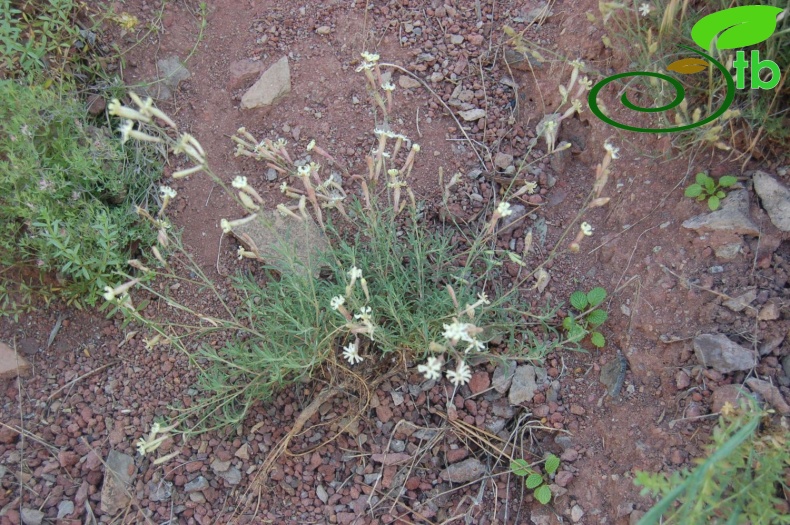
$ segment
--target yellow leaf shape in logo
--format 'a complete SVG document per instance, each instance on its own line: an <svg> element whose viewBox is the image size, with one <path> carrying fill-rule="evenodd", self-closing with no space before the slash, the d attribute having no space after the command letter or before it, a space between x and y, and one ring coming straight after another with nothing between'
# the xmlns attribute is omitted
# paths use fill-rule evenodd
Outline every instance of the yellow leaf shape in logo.
<svg viewBox="0 0 790 525"><path fill-rule="evenodd" d="M684 59L678 60L668 65L667 70L676 72L682 74L692 74L700 72L706 69L709 64L706 60L699 58L688 58Z"/></svg>

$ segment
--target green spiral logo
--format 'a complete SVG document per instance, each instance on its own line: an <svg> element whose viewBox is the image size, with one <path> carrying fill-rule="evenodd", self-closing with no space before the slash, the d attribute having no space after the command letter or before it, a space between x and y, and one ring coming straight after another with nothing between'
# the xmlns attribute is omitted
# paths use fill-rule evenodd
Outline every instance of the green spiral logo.
<svg viewBox="0 0 790 525"><path fill-rule="evenodd" d="M675 91L675 97L671 102L659 107L643 107L635 104L629 100L627 93L623 94L620 101L628 109L643 113L659 113L672 110L682 103L685 98L685 90L680 81L668 75L660 73L636 71L617 74L606 78L593 87L588 96L588 103L591 110L598 118L615 127L635 132L654 133L679 132L705 125L715 120L725 113L734 100L736 87L735 82L726 67L706 53L687 46L679 46L704 58L687 58L672 63L667 69L683 74L698 73L713 64L723 76L727 85L725 97L718 110L706 118L691 124L666 128L645 128L633 126L616 121L603 113L597 105L597 96L606 85L622 78L633 77L653 77L669 83ZM698 21L692 29L691 37L701 48L725 50L757 44L769 38L776 29L776 17L783 9L770 6L753 5L732 8L710 14Z"/></svg>

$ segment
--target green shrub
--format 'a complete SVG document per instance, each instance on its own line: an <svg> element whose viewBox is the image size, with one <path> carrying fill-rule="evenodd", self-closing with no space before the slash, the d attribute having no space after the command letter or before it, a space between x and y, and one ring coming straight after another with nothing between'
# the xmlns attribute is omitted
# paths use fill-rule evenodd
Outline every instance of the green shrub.
<svg viewBox="0 0 790 525"><path fill-rule="evenodd" d="M90 305L94 304L103 287L114 282L113 274L124 269L133 244L137 242L150 243L154 237L149 227L139 223L133 206L146 199L153 183L159 176L159 168L141 149L125 150L106 128L95 127L86 119L84 107L76 100L41 87L21 85L12 81L0 81L0 225L0 263L7 266L23 263L32 264L43 272L55 271L59 283L55 287L70 302L81 300Z"/></svg>
<svg viewBox="0 0 790 525"><path fill-rule="evenodd" d="M783 494L787 494L786 473L790 467L790 452L786 428L779 428L772 432L758 433L761 420L766 414L756 410L752 402L749 408L733 409L732 405L725 405L718 425L714 431L707 449L708 457L697 460L699 465L692 471L684 470L671 474L638 472L635 483L644 486L643 495L650 493L663 498L640 520L640 525L651 525L657 523L687 525L729 524L736 525L776 525L789 524L790 520Z"/></svg>

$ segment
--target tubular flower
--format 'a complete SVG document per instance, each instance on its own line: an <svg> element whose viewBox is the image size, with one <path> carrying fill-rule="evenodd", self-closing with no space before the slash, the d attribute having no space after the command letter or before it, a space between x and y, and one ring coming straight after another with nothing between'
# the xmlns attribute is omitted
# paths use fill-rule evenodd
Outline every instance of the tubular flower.
<svg viewBox="0 0 790 525"><path fill-rule="evenodd" d="M447 371L446 374L447 377L454 386L459 386L468 383L471 379L472 375L471 370L464 361L460 360L459 359L456 369L451 371Z"/></svg>
<svg viewBox="0 0 790 525"><path fill-rule="evenodd" d="M351 343L343 348L343 356L351 365L359 363L365 360L358 354L357 343Z"/></svg>

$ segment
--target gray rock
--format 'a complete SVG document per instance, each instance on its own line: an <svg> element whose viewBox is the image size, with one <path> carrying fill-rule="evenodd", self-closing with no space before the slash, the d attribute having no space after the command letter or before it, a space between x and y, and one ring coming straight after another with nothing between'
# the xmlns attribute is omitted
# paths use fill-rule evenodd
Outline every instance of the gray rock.
<svg viewBox="0 0 790 525"><path fill-rule="evenodd" d="M423 86L419 81L406 74L401 74L398 80L398 83L400 87L405 89L416 88Z"/></svg>
<svg viewBox="0 0 790 525"><path fill-rule="evenodd" d="M578 523L581 519L583 517L584 513L583 509L578 505L574 505L571 510L571 519L574 523Z"/></svg>
<svg viewBox="0 0 790 525"><path fill-rule="evenodd" d="M509 401L511 405L518 405L532 400L538 388L536 377L535 368L531 365L524 365L518 367L515 372L509 392Z"/></svg>
<svg viewBox="0 0 790 525"><path fill-rule="evenodd" d="M57 519L60 520L73 513L75 508L74 503L70 500L63 500L58 504L58 508Z"/></svg>
<svg viewBox="0 0 790 525"><path fill-rule="evenodd" d="M269 106L291 91L291 79L288 58L284 56L264 72L251 88L242 96L241 109L250 109Z"/></svg>
<svg viewBox="0 0 790 525"><path fill-rule="evenodd" d="M752 350L739 345L722 334L703 334L694 338L693 345L697 359L703 365L714 369L722 373L727 373L742 370L749 370L757 365L757 360Z"/></svg>
<svg viewBox="0 0 790 525"><path fill-rule="evenodd" d="M502 152L497 152L494 158L494 165L499 168L504 170L505 169L512 164L514 159L513 155L506 154Z"/></svg>
<svg viewBox="0 0 790 525"><path fill-rule="evenodd" d="M132 457L112 449L108 455L106 462L107 471L105 472L103 485L101 495L101 508L104 513L112 516L127 506L130 500L130 495L129 491L136 468Z"/></svg>
<svg viewBox="0 0 790 525"><path fill-rule="evenodd" d="M461 462L453 464L441 471L440 476L444 480L455 483L466 483L475 480L481 479L486 474L486 467L478 460L474 458L470 458Z"/></svg>
<svg viewBox="0 0 790 525"><path fill-rule="evenodd" d="M27 374L30 370L30 364L20 355L9 346L7 344L0 342L0 379L10 379L18 376Z"/></svg>
<svg viewBox="0 0 790 525"><path fill-rule="evenodd" d="M492 380L492 386L498 393L503 394L509 389L516 369L515 362L511 361L506 361L502 364L498 365L493 373Z"/></svg>
<svg viewBox="0 0 790 525"><path fill-rule="evenodd" d="M472 121L476 121L482 118L486 118L486 111L482 109L477 108L464 111L460 111L459 114L463 120L468 122Z"/></svg>
<svg viewBox="0 0 790 525"><path fill-rule="evenodd" d="M529 516L530 522L534 525L558 525L562 523L549 506L538 505L535 509L531 511Z"/></svg>
<svg viewBox="0 0 790 525"><path fill-rule="evenodd" d="M210 464L210 468L214 471L215 474L220 474L227 471L230 467L231 463L230 461L223 461L216 459Z"/></svg>
<svg viewBox="0 0 790 525"><path fill-rule="evenodd" d="M737 297L735 297L724 302L723 305L733 311L737 312L741 312L747 307L756 299L757 295L756 289L752 289L744 293Z"/></svg>
<svg viewBox="0 0 790 525"><path fill-rule="evenodd" d="M187 493L195 492L204 490L209 488L209 484L207 480L202 476L198 476L198 477L184 485L184 491Z"/></svg>
<svg viewBox="0 0 790 525"><path fill-rule="evenodd" d="M218 476L223 478L229 485L236 485L240 483L241 479L241 474L240 470L236 467L230 467L229 469L223 472L218 473Z"/></svg>
<svg viewBox="0 0 790 525"><path fill-rule="evenodd" d="M393 439L390 444L390 448L392 451L397 453L404 452L406 447L406 441L402 440Z"/></svg>
<svg viewBox="0 0 790 525"><path fill-rule="evenodd" d="M714 252L716 256L721 259L730 260L734 259L741 253L742 249L742 242L736 242L734 243L730 243L714 248Z"/></svg>
<svg viewBox="0 0 790 525"><path fill-rule="evenodd" d="M754 392L758 394L779 413L783 415L787 415L790 414L790 407L784 399L778 388L770 383L756 378L751 378L746 380L747 386Z"/></svg>
<svg viewBox="0 0 790 525"><path fill-rule="evenodd" d="M205 496L201 493L199 492L195 492L197 493L190 493L189 496L190 501L194 502L195 503L201 504L206 502Z"/></svg>
<svg viewBox="0 0 790 525"><path fill-rule="evenodd" d="M159 60L157 64L159 72L159 77L164 84L171 89L176 89L180 82L191 77L190 71L185 67L177 56L172 56L167 58Z"/></svg>
<svg viewBox="0 0 790 525"><path fill-rule="evenodd" d="M759 230L749 214L749 198L747 190L738 190L729 193L726 198L721 201L721 208L715 212L699 215L685 221L683 227L701 232L725 231L741 235L759 236Z"/></svg>
<svg viewBox="0 0 790 525"><path fill-rule="evenodd" d="M454 45L459 45L463 43L464 41L464 36L462 35L455 34L450 36L450 43Z"/></svg>
<svg viewBox="0 0 790 525"><path fill-rule="evenodd" d="M278 178L277 171L272 168L269 168L266 173L266 180L269 182L273 182L277 180Z"/></svg>
<svg viewBox="0 0 790 525"><path fill-rule="evenodd" d="M249 87L259 76L264 69L264 65L261 61L248 59L244 59L231 63L229 71L228 89L232 91Z"/></svg>
<svg viewBox="0 0 790 525"><path fill-rule="evenodd" d="M149 499L154 502L168 501L172 494L172 483L167 481L155 481L153 480L148 483L149 495Z"/></svg>
<svg viewBox="0 0 790 525"><path fill-rule="evenodd" d="M762 205L770 217L772 223L780 230L786 232L790 232L790 190L770 175L762 171L756 171L752 173L754 189L757 194L760 198Z"/></svg>
<svg viewBox="0 0 790 525"><path fill-rule="evenodd" d="M783 370L785 376L790 377L790 354L785 356L784 356L781 362Z"/></svg>
<svg viewBox="0 0 790 525"><path fill-rule="evenodd" d="M502 218L502 227L505 228L509 226L526 215L527 211L526 207L521 204L511 204L510 208L511 214L506 217Z"/></svg>
<svg viewBox="0 0 790 525"><path fill-rule="evenodd" d="M41 525L45 516L44 512L36 509L22 508L21 511L21 520L24 525Z"/></svg>
<svg viewBox="0 0 790 525"><path fill-rule="evenodd" d="M316 495L321 502L325 504L327 503L329 495L328 494L326 490L323 486L319 484L316 488Z"/></svg>

